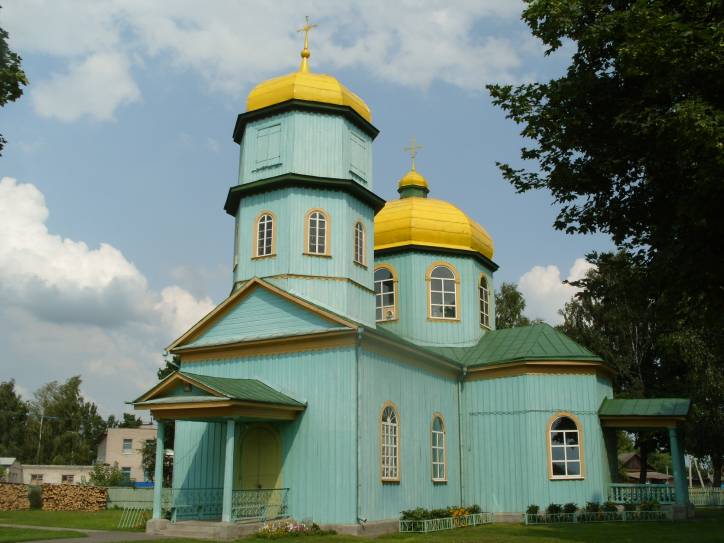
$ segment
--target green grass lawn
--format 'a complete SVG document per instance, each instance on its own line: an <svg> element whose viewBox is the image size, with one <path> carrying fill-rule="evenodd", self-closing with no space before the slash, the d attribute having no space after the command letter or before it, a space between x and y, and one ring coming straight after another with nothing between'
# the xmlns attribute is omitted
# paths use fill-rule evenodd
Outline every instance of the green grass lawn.
<svg viewBox="0 0 724 543"><path fill-rule="evenodd" d="M73 531L60 531L30 528L18 528L0 527L0 543L20 542L29 541L33 541L49 539L74 538L84 537L85 533Z"/></svg>
<svg viewBox="0 0 724 543"><path fill-rule="evenodd" d="M96 512L77 512L33 510L23 511L0 511L0 523L19 524L35 526L104 530L116 530L122 513L121 509L114 509Z"/></svg>
<svg viewBox="0 0 724 543"><path fill-rule="evenodd" d="M426 543L431 542L458 543L681 543L685 542L706 543L721 543L724 539L724 509L697 509L697 518L688 521L662 522L602 523L595 524L528 526L513 524L497 524L471 528L465 528L425 535L393 534L382 536L373 541L379 542L400 543ZM273 541L284 543L338 543L363 542L367 540L349 536L331 536L313 537L295 537L273 540L258 539L253 537L243 540L244 543L251 543ZM184 539L164 539L162 543L198 543L198 540ZM146 543L140 540L128 543Z"/></svg>

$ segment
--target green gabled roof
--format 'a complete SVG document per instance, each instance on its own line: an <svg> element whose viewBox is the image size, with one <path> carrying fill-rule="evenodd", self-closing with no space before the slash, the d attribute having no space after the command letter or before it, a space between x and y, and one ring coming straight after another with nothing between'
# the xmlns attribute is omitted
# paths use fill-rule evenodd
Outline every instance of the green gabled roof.
<svg viewBox="0 0 724 543"><path fill-rule="evenodd" d="M650 398L648 399L604 399L599 410L599 416L609 416L662 417L683 417L687 416L690 408L691 400L684 398Z"/></svg>
<svg viewBox="0 0 724 543"><path fill-rule="evenodd" d="M441 355L459 362L468 367L526 361L564 360L569 361L592 361L601 362L601 358L546 323L527 326L488 331L475 346L467 347L440 347L430 348Z"/></svg>
<svg viewBox="0 0 724 543"><path fill-rule="evenodd" d="M305 405L286 395L255 379L241 379L216 377L184 372L179 372L180 374L200 383L230 399L265 403L298 406Z"/></svg>

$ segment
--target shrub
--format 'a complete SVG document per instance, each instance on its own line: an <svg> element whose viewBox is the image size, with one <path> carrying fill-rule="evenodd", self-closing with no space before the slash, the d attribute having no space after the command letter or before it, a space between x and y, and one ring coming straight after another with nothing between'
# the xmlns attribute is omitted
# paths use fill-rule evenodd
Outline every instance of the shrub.
<svg viewBox="0 0 724 543"><path fill-rule="evenodd" d="M42 509L42 487L33 485L34 486L29 486L29 490L28 497L30 504L31 509Z"/></svg>
<svg viewBox="0 0 724 543"><path fill-rule="evenodd" d="M532 515L536 515L539 513L540 509L538 505L536 505L530 504L532 505L529 505L526 511L527 514Z"/></svg>
<svg viewBox="0 0 724 543"><path fill-rule="evenodd" d="M301 522L297 522L293 520L283 520L265 524L256 534L257 538L268 539L274 539L290 537L309 536L319 536L336 534L335 530L322 530L317 524L310 521Z"/></svg>
<svg viewBox="0 0 724 543"><path fill-rule="evenodd" d="M562 513L563 509L561 505L554 503L550 503L546 509L546 513L550 515L557 515Z"/></svg>
<svg viewBox="0 0 724 543"><path fill-rule="evenodd" d="M435 519L446 518L452 516L451 511L448 507L444 509L434 509L430 510L430 514L429 518Z"/></svg>
<svg viewBox="0 0 724 543"><path fill-rule="evenodd" d="M638 504L626 502L628 503L624 503L623 508L624 506L624 511L629 512L635 511L637 509L637 505Z"/></svg>
<svg viewBox="0 0 724 543"><path fill-rule="evenodd" d="M640 511L660 511L660 505L657 500L653 499L654 500L646 500L641 502L639 508Z"/></svg>
<svg viewBox="0 0 724 543"><path fill-rule="evenodd" d="M586 506L585 508L586 512L592 513L596 513L600 511L601 507L599 502L587 502Z"/></svg>
<svg viewBox="0 0 724 543"><path fill-rule="evenodd" d="M418 508L409 510L402 511L400 519L403 520L425 520L430 518L430 512L426 509L419 507Z"/></svg>
<svg viewBox="0 0 724 543"><path fill-rule="evenodd" d="M577 512L578 508L577 504L570 502L563 505L563 512L567 514L574 514Z"/></svg>
<svg viewBox="0 0 724 543"><path fill-rule="evenodd" d="M482 510L480 506L476 504L473 504L467 508L468 512L468 514L477 514L481 513Z"/></svg>
<svg viewBox="0 0 724 543"><path fill-rule="evenodd" d="M605 501L607 502L604 502L601 508L603 512L616 512L618 511L618 507L616 503L609 501Z"/></svg>

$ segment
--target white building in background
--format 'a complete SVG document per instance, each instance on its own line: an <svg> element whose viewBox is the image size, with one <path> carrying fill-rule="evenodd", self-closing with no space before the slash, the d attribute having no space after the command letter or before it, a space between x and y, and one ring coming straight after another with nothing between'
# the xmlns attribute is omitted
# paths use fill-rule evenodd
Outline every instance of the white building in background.
<svg viewBox="0 0 724 543"><path fill-rule="evenodd" d="M0 470L2 473L0 476L0 481L12 483L22 483L22 466L15 457L0 457Z"/></svg>
<svg viewBox="0 0 724 543"><path fill-rule="evenodd" d="M48 465L22 464L22 482L25 484L35 485L48 484L76 484L89 482L93 467L92 465Z"/></svg>
<svg viewBox="0 0 724 543"><path fill-rule="evenodd" d="M156 429L154 425L149 424L134 428L109 428L99 445L96 462L112 465L117 463L122 472L130 479L137 482L143 482L148 480L142 465L142 450L147 440L156 440Z"/></svg>

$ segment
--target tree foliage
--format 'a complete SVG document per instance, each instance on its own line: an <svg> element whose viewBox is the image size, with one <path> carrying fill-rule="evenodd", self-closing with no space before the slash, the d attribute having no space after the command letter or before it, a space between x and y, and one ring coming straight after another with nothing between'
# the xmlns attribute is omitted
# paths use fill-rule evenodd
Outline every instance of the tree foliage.
<svg viewBox="0 0 724 543"><path fill-rule="evenodd" d="M4 382L0 382L0 456L11 457L23 457L23 446L26 439L25 432L25 428L27 421L28 410L27 406L16 391L14 380Z"/></svg>
<svg viewBox="0 0 724 543"><path fill-rule="evenodd" d="M154 480L155 476L156 456L156 448L157 440L153 439L154 440L147 440L142 450L142 465L145 473L149 480ZM164 454L163 479L164 477L163 486L166 487L170 487L172 483L173 465L173 456Z"/></svg>
<svg viewBox="0 0 724 543"><path fill-rule="evenodd" d="M525 326L531 324L530 320L523 314L526 304L524 297L517 287L516 283L503 282L495 294L495 323L496 329L510 328L518 326Z"/></svg>
<svg viewBox="0 0 724 543"><path fill-rule="evenodd" d="M22 87L28 84L27 78L21 66L21 57L10 49L7 42L9 35L4 29L0 28L0 107L5 106L8 102L17 100L22 95L23 91ZM5 138L0 133L0 155L6 142Z"/></svg>
<svg viewBox="0 0 724 543"><path fill-rule="evenodd" d="M114 487L123 486L127 486L130 482L120 469L116 461L113 465L98 463L95 464L89 478L90 484L97 486Z"/></svg>
<svg viewBox="0 0 724 543"><path fill-rule="evenodd" d="M532 143L521 151L522 158L535 164L529 169L500 164L503 175L520 192L536 189L549 189L556 203L562 205L554 226L571 233L608 232L618 246L642 252L651 268L659 272L662 287L675 288L683 301L700 306L701 318L722 327L724 300L724 258L719 248L724 235L723 195L724 163L724 93L720 92L724 74L722 3L708 0L624 0L619 2L571 0L528 0L522 17L550 53L570 43L576 49L564 76L547 82L488 86L494 102L506 111L507 116L522 126L522 135Z"/></svg>

